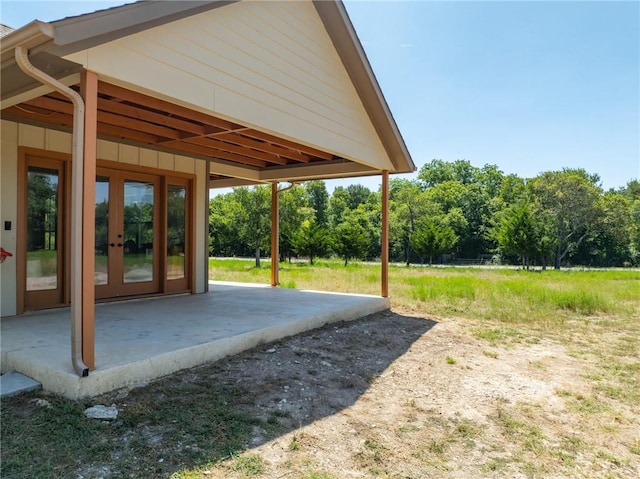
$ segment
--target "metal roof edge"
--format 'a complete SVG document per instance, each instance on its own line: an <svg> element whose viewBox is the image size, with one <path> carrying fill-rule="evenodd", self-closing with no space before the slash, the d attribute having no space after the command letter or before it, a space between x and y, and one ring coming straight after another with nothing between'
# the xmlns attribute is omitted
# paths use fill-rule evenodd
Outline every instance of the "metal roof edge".
<svg viewBox="0 0 640 479"><path fill-rule="evenodd" d="M369 116L389 155L390 159L396 168L396 172L407 173L417 171L414 163L377 80L344 5L341 0L313 0L314 5L362 101ZM399 164L399 157L405 161L407 166Z"/></svg>
<svg viewBox="0 0 640 479"><path fill-rule="evenodd" d="M0 42L0 52L3 62L8 52L13 58L13 49L17 46L21 46L30 49L43 44L51 40L54 36L54 29L51 24L37 20L35 20L22 27L14 30L2 38Z"/></svg>
<svg viewBox="0 0 640 479"><path fill-rule="evenodd" d="M234 3L239 0L183 0L149 1L145 0L56 21L51 23L55 31L54 46L46 49L51 53L63 56L158 26L229 4Z"/></svg>

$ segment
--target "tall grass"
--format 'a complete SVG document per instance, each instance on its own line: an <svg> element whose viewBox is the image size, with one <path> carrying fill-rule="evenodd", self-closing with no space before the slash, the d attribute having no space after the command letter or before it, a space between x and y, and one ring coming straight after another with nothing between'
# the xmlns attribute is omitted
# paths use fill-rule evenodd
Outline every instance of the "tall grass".
<svg viewBox="0 0 640 479"><path fill-rule="evenodd" d="M391 266L390 271L390 291L393 306L440 316L452 315L480 319L493 319L509 323L538 323L542 325L561 325L568 321L612 317L640 320L640 272L620 270L608 271L593 270L585 271L528 271L508 269L436 268ZM321 260L312 266L307 263L281 263L280 280L283 287L368 294L380 294L380 265L353 263L345 267L338 261ZM262 268L255 268L253 262L245 260L211 260L210 261L210 279L268 283L270 279L269 264L264 264Z"/></svg>

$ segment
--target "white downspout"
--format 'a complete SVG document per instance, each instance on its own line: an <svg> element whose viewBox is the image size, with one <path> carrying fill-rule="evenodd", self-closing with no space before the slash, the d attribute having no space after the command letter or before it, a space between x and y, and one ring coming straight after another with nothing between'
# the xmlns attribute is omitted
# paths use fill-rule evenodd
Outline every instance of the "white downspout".
<svg viewBox="0 0 640 479"><path fill-rule="evenodd" d="M38 69L30 63L27 50L22 46L16 46L15 51L15 58L18 66L25 74L52 88L70 99L74 107L73 124L72 171L71 220L71 242L70 246L71 256L71 352L73 368L80 377L88 377L89 369L82 360L82 231L81 221L83 217L82 212L83 205L82 198L83 185L85 104L81 96L75 91Z"/></svg>

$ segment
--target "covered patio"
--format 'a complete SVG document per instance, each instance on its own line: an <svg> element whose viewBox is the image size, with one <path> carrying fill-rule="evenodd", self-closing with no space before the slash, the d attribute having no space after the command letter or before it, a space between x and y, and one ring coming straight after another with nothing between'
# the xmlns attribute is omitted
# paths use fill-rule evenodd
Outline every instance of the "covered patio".
<svg viewBox="0 0 640 479"><path fill-rule="evenodd" d="M44 389L72 399L81 399L121 388L141 386L156 378L240 352L244 350L334 322L351 320L389 308L389 299L375 296L331 293L274 288L267 286L233 283L211 282L208 293L197 295L183 295L97 304L95 310L96 344L96 370L86 377L78 377L68 358L70 326L68 308L35 312L17 317L4 317L1 322L1 358L2 372L17 371L42 383Z"/></svg>

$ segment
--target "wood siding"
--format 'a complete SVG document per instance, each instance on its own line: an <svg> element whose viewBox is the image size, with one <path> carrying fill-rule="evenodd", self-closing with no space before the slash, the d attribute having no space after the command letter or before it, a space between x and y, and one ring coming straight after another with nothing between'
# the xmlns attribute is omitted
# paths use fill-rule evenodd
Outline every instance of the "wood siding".
<svg viewBox="0 0 640 479"><path fill-rule="evenodd" d="M336 51L313 5L309 2L239 2L129 36L67 57L97 73L107 81L162 98L310 146L314 147L377 169L393 169L388 156Z"/></svg>

